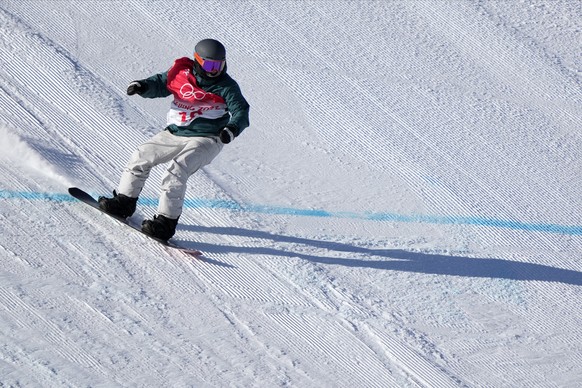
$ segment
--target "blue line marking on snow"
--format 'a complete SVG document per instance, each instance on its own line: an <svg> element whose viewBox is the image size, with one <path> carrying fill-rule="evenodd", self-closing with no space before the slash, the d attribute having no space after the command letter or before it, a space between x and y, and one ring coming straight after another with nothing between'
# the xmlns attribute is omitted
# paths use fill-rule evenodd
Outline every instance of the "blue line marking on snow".
<svg viewBox="0 0 582 388"><path fill-rule="evenodd" d="M264 214L327 218L338 218L384 222L417 223L423 223L447 225L464 225L483 226L537 232L544 232L571 235L582 235L582 226L573 226L545 223L529 223L512 220L506 220L490 218L466 216L420 215L406 215L394 213L356 212L337 212L313 209L303 209L274 206L250 204L241 204L234 201L215 199L187 199L184 203L185 208L195 209L199 208L222 209ZM76 200L67 194L27 192L20 191L0 190L0 199L13 199L42 200L60 202L71 202ZM139 204L154 207L158 205L158 200L153 198L140 198Z"/></svg>
<svg viewBox="0 0 582 388"><path fill-rule="evenodd" d="M58 202L69 202L76 201L76 199L67 194L42 193L30 192L10 191L4 190L0 190L0 199L16 199L39 200L48 200Z"/></svg>

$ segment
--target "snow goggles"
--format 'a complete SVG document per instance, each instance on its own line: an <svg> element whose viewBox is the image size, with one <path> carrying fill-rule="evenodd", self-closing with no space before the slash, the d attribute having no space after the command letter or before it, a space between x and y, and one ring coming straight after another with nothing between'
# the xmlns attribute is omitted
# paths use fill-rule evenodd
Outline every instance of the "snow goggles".
<svg viewBox="0 0 582 388"><path fill-rule="evenodd" d="M195 59L204 71L211 73L215 73L220 72L224 69L226 61L224 60L219 60L205 59L196 53L194 54Z"/></svg>

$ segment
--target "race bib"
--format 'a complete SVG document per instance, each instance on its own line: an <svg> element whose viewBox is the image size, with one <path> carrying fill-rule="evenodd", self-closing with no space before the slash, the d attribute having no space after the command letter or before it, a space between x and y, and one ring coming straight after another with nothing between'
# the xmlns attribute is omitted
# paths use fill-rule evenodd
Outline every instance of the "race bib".
<svg viewBox="0 0 582 388"><path fill-rule="evenodd" d="M202 117L210 119L217 119L222 117L226 113L225 104L207 105L203 106L184 104L178 101L173 101L167 115L167 125L188 126L198 117Z"/></svg>
<svg viewBox="0 0 582 388"><path fill-rule="evenodd" d="M193 62L187 58L183 58L176 61L174 65L168 72L168 81L167 86L169 91L173 94L174 98L167 116L167 125L188 126L196 119L200 117L211 119L217 119L223 117L227 111L227 107L224 99L220 96L206 91L198 86L195 77L192 73Z"/></svg>

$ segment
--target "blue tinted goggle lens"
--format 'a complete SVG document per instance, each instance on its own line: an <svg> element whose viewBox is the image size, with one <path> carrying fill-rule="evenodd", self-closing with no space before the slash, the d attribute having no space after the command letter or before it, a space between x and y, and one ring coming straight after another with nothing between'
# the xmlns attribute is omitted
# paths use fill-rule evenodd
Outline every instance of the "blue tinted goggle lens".
<svg viewBox="0 0 582 388"><path fill-rule="evenodd" d="M196 60L200 65L204 71L212 73L218 72L223 70L225 65L225 61L223 60L217 60L205 59L201 57L196 53L195 54L195 58Z"/></svg>
<svg viewBox="0 0 582 388"><path fill-rule="evenodd" d="M222 70L224 66L225 61L205 60L204 59L202 66L203 69L208 72L217 72Z"/></svg>

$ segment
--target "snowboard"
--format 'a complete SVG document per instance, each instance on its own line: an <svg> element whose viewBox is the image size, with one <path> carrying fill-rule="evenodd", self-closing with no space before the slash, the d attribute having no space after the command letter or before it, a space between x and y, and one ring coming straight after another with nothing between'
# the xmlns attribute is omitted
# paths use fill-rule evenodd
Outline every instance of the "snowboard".
<svg viewBox="0 0 582 388"><path fill-rule="evenodd" d="M156 242L170 248L176 249L193 256L203 256L200 251L183 247L175 243L175 242L163 240L147 234L142 231L140 227L135 226L131 224L125 219L108 213L99 208L99 204L96 199L84 191L76 187L72 187L68 189L70 195L83 203L116 220L124 225Z"/></svg>

